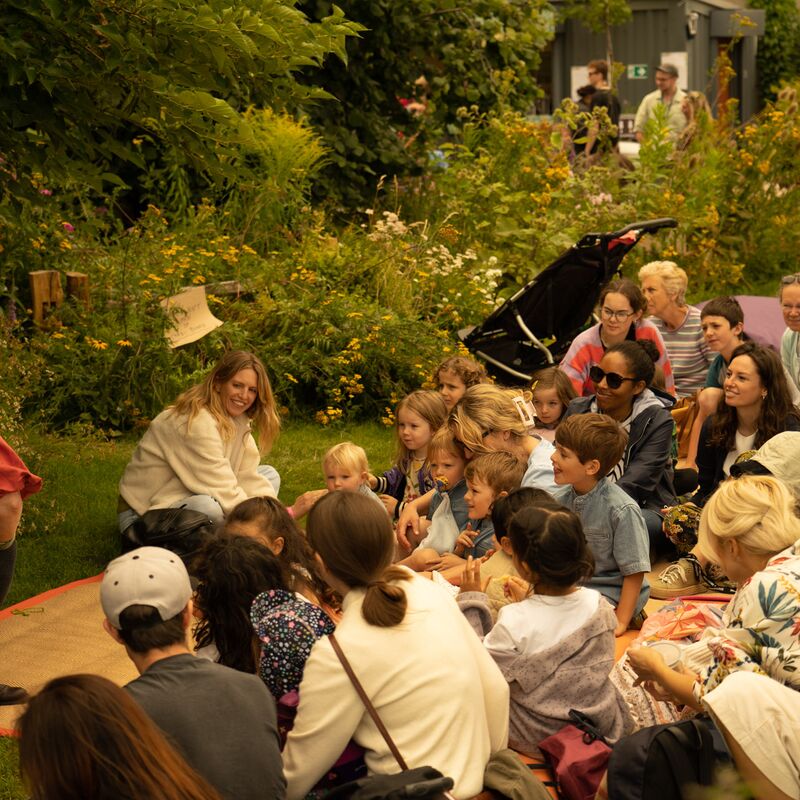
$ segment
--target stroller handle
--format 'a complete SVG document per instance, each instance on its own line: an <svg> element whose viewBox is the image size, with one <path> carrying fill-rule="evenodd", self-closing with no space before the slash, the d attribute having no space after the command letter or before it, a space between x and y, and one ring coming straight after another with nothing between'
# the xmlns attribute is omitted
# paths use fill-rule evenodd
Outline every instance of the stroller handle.
<svg viewBox="0 0 800 800"><path fill-rule="evenodd" d="M663 228L673 228L677 227L677 220L673 218L659 218L652 220L634 222L617 231L609 233L589 233L584 235L580 241L579 246L589 244L598 240L602 240L609 241L620 238L626 234L636 230L641 235L648 233L652 233Z"/></svg>

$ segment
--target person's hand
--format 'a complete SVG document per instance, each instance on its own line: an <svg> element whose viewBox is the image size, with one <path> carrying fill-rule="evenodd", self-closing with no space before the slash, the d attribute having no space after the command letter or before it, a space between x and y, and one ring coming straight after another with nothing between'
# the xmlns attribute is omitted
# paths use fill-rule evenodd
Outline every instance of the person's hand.
<svg viewBox="0 0 800 800"><path fill-rule="evenodd" d="M383 504L391 518L394 518L394 514L398 503L397 499L390 495L384 494L380 494L379 498Z"/></svg>
<svg viewBox="0 0 800 800"><path fill-rule="evenodd" d="M658 682L663 672L667 667L661 654L655 649L645 646L636 646L629 649L627 653L629 663L631 667L637 675L637 680L634 685L638 686L647 681L651 681Z"/></svg>
<svg viewBox="0 0 800 800"><path fill-rule="evenodd" d="M374 490L377 486L377 480L376 476L370 473L368 473L368 484L370 488L370 489Z"/></svg>
<svg viewBox="0 0 800 800"><path fill-rule="evenodd" d="M467 550L471 550L473 546L473 542L477 532L472 531L471 523L468 523L464 531L462 531L458 537L454 546L453 551L455 554L460 556L464 554Z"/></svg>
<svg viewBox="0 0 800 800"><path fill-rule="evenodd" d="M463 566L465 560L453 553L446 553L441 556L441 563L439 569L441 571L457 566Z"/></svg>
<svg viewBox="0 0 800 800"><path fill-rule="evenodd" d="M624 634L628 629L628 623L618 621L616 628L615 626L614 634L615 638L618 638Z"/></svg>
<svg viewBox="0 0 800 800"><path fill-rule="evenodd" d="M675 702L675 698L662 685L655 681L644 681L642 684L643 688L656 700L660 702Z"/></svg>
<svg viewBox="0 0 800 800"><path fill-rule="evenodd" d="M491 576L481 580L480 569L482 563L482 559L474 559L470 555L466 562L465 567L460 580L460 593L469 592L486 592L488 584L492 580Z"/></svg>
<svg viewBox="0 0 800 800"><path fill-rule="evenodd" d="M294 518L299 519L306 515L317 501L322 497L328 493L327 489L309 490L297 497L292 507Z"/></svg>
<svg viewBox="0 0 800 800"><path fill-rule="evenodd" d="M523 600L530 594L531 590L530 584L522 578L515 576L509 576L505 581L503 585L503 592L505 597L509 598L511 602L519 602Z"/></svg>
<svg viewBox="0 0 800 800"><path fill-rule="evenodd" d="M415 571L420 572L438 570L441 566L442 562L442 558L433 548L422 548L414 551L409 558L411 568Z"/></svg>
<svg viewBox="0 0 800 800"><path fill-rule="evenodd" d="M418 512L412 503L407 503L403 508L400 514L397 524L395 533L397 541L400 546L404 551L408 551L411 546L408 536L410 531L417 541L419 536L420 518Z"/></svg>

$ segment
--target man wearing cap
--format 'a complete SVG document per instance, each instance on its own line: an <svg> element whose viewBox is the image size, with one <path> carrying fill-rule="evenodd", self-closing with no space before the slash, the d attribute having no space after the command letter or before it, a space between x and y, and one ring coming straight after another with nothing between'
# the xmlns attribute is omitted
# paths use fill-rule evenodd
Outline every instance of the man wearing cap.
<svg viewBox="0 0 800 800"><path fill-rule="evenodd" d="M669 131L668 136L674 143L687 124L687 119L681 107L686 94L677 86L678 78L678 69L674 64L664 63L657 67L655 75L655 81L658 88L644 97L636 113L634 125L634 130L637 141L641 143L643 139L646 126L649 120L655 117L657 108L662 108L666 125Z"/></svg>
<svg viewBox="0 0 800 800"><path fill-rule="evenodd" d="M101 603L106 617L104 629L123 646L141 675L124 687L185 757L188 763L229 800L283 800L286 787L282 769L274 700L259 676L247 674L190 654L186 641L187 632L192 620L192 591L188 574L180 558L166 549L144 546L110 562L101 583Z"/></svg>

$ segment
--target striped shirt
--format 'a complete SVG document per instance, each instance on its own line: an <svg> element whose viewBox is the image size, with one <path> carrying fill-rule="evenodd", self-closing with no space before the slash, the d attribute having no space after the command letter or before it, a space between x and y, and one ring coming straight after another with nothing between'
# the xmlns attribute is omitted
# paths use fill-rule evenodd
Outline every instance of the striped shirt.
<svg viewBox="0 0 800 800"><path fill-rule="evenodd" d="M705 386L709 366L715 355L708 347L702 332L700 310L690 305L683 324L671 331L661 319L654 317L647 318L656 326L666 346L674 377L676 393L679 398L692 395Z"/></svg>

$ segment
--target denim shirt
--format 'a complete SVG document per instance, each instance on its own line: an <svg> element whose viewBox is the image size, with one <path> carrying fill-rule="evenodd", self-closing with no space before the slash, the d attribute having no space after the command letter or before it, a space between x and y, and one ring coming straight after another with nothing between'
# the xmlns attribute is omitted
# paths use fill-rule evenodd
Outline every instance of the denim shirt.
<svg viewBox="0 0 800 800"><path fill-rule="evenodd" d="M472 548L464 552L463 557L471 556L476 559L485 555L492 547L492 541L494 534L494 529L490 516L478 521L472 521L472 531L476 534L474 539Z"/></svg>
<svg viewBox="0 0 800 800"><path fill-rule="evenodd" d="M465 528L469 520L468 515L468 509L465 499L467 488L465 480L462 478L454 487L444 491L449 494L452 515L460 532ZM432 519L434 513L441 503L444 492L438 488L430 501L427 518Z"/></svg>
<svg viewBox="0 0 800 800"><path fill-rule="evenodd" d="M650 571L649 540L645 521L637 504L625 491L604 477L592 490L579 496L571 485L559 489L554 495L555 500L573 511L580 517L586 539L595 559L595 572L588 584L599 591L616 606L619 601L623 579L627 575ZM645 576L636 611L643 607L649 596L649 585Z"/></svg>

